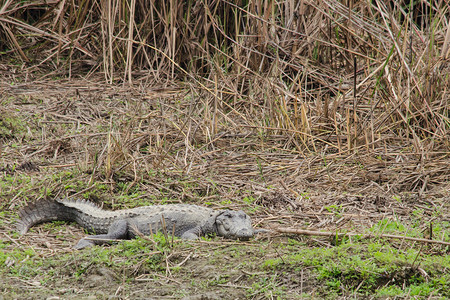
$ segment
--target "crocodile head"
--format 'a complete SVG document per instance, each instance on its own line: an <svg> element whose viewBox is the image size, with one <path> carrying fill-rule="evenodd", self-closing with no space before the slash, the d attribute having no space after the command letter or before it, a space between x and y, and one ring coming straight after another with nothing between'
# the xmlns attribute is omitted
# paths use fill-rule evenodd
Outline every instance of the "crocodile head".
<svg viewBox="0 0 450 300"><path fill-rule="evenodd" d="M240 210L241 211L224 210L221 214L217 216L215 221L216 223L218 236L222 236L226 238L243 240L247 240L254 236L254 230L252 226L250 217L247 214Z"/></svg>

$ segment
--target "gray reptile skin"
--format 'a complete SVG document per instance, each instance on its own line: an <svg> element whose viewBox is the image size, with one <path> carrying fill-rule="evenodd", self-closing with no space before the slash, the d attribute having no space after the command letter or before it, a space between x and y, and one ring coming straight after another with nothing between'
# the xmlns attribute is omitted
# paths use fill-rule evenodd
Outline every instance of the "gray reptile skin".
<svg viewBox="0 0 450 300"><path fill-rule="evenodd" d="M232 239L248 240L256 233L252 227L250 217L242 211L222 210L216 210L195 205L181 204L155 205L115 211L108 211L100 208L93 203L85 200L55 199L57 200L41 200L24 207L19 213L19 220L17 224L17 229L21 234L25 234L29 228L39 223L59 220L76 222L90 233L96 234L80 240L74 248L79 249L95 245L103 244L112 239L131 239L137 235L137 231L145 235L149 235L163 229L164 225L169 234L173 232L175 236L185 239L196 239L201 236L216 235Z"/></svg>

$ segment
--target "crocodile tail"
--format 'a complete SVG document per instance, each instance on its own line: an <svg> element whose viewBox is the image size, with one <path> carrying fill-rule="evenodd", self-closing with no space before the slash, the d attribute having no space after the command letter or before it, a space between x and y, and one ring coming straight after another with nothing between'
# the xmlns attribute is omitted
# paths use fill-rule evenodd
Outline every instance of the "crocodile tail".
<svg viewBox="0 0 450 300"><path fill-rule="evenodd" d="M42 199L36 202L30 204L20 210L19 215L19 219L16 225L16 229L20 234L24 234L33 226L37 224L50 221L60 220L73 221L73 215L70 211L70 208L66 207L63 203L55 201Z"/></svg>

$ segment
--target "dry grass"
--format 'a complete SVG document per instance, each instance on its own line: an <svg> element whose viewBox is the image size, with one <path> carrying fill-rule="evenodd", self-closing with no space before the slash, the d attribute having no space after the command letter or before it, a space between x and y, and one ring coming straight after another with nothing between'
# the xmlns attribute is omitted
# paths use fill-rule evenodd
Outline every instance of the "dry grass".
<svg viewBox="0 0 450 300"><path fill-rule="evenodd" d="M5 213L0 214L0 234L4 237L7 255L15 249L34 249L36 255L62 257L83 233L70 225L58 229L41 226L21 239L12 234L15 211L27 202L44 197L69 196L86 198L112 208L171 202L196 203L213 207L242 208L252 216L256 227L286 227L314 231L371 233L383 248L390 248L379 236L388 234L405 235L416 240L390 240L391 248L404 254L412 248L420 250L408 269L421 264L421 256L439 257L448 254L448 246L416 242L425 237L449 242L450 192L450 91L450 24L448 0L416 1L413 8L395 1L236 1L218 0L192 1L106 0L68 1L48 0L22 1L0 0L0 206ZM258 252L267 245L258 240L249 242L246 255L231 261L223 254L223 269L233 270L244 261L264 262L273 258L284 260L299 249L288 250L276 245L280 237L271 233L266 252ZM301 274L282 265L277 285L297 295L304 292L302 282L313 282L322 289L325 283L316 279L312 268L302 266ZM43 288L85 290L84 281L74 282L72 270L79 270L75 258L62 266L49 269L61 275ZM185 252L183 262L191 263L185 283L192 287L192 268L216 250L206 247L198 259ZM446 273L445 265L424 270L419 268L411 273L411 278L434 279ZM313 250L317 247L330 248L337 243L334 238L299 238ZM34 288L38 278L24 278L6 279L20 291ZM181 287L167 287L167 282L181 278L171 275L150 284L149 291L160 285L172 293ZM360 281L341 288L343 297L356 296L366 276ZM111 295L127 288L135 292L137 284L129 283L112 288ZM136 268L136 282L148 278L140 263ZM85 276L96 273L91 257L85 257L89 267ZM395 276L382 286L403 285ZM250 278L272 277L273 269L258 274ZM5 263L7 268L22 263L8 258ZM446 292L438 288L428 294L432 297ZM232 283L253 286L251 281L243 280ZM379 279L386 279L386 273L379 273ZM300 275L301 288L295 283Z"/></svg>
<svg viewBox="0 0 450 300"><path fill-rule="evenodd" d="M20 118L30 130L25 134L13 125L3 125L9 132L1 133L2 159L10 164L32 161L46 170L80 169L90 189L99 181L109 185L113 191L119 182L129 182L129 189L139 184L145 195L168 195L181 201L205 201L220 206L223 199L233 199L227 206L240 206L245 195L255 197L260 206L276 209L279 221L285 212L293 209L311 217L311 226L340 226L344 222L331 214L329 221L315 217L329 205L342 205L350 216L344 220L355 222L353 215L361 215L362 224L398 214L407 217L414 208L444 207L443 219L448 218L449 162L449 76L449 6L446 0L418 4L413 8L376 1L277 2L271 1L240 2L216 1L92 1L64 1L2 2L0 12L0 51L5 54L1 66L2 114ZM47 189L54 195L64 191L59 182L49 182ZM85 191L65 189L64 193L74 195ZM32 196L43 196L40 191L31 191ZM19 199L24 195L11 198L12 206ZM265 212L269 219L273 209ZM290 214L286 222L295 221ZM154 172L162 176L149 176Z"/></svg>
<svg viewBox="0 0 450 300"><path fill-rule="evenodd" d="M210 203L215 207L259 207L257 223L307 226L312 229L366 228L385 218L408 221L413 211L420 210L426 219L435 222L448 219L449 158L447 152L428 153L427 159L405 150L399 140L367 152L340 153L317 143L317 153L300 154L291 145L294 136L287 131L271 134L265 134L246 125L244 119L233 118L226 131L222 130L214 137L210 131L210 123L195 105L204 98L186 89L156 90L107 87L100 83L73 80L69 82L38 83L18 85L13 87L3 85L2 112L4 121L17 117L19 124L9 123L9 134L2 134L3 144L2 160L9 165L3 165L3 174L29 173L42 183L23 187L18 194L16 190L2 191L9 200L2 204L11 208L28 199L61 194L76 196L82 194L92 199L115 203L116 198L131 195L136 188L139 193L134 205L145 199L163 199L167 197L170 201ZM110 192L103 195L88 192L98 189L99 184L108 186ZM63 170L71 170L77 176L54 180ZM245 202L244 197L253 197L254 201ZM423 230L429 225L425 221ZM86 183L80 187L79 181Z"/></svg>
<svg viewBox="0 0 450 300"><path fill-rule="evenodd" d="M217 1L186 3L182 1L92 1L83 2L47 1L23 2L3 1L0 16L2 22L0 34L5 42L0 46L5 54L31 64L20 67L22 73L45 69L45 77L80 75L82 71L87 77L96 72L103 73L107 83L122 81L132 84L160 84L176 77L186 77L207 91L201 104L206 118L211 118L210 131L213 136L235 118L241 119L250 130L291 135L290 147L303 154L317 151L316 146L326 144L340 154L360 149L373 150L387 141L399 139L413 146L412 152L421 155L445 143L448 131L448 88L450 28L448 24L449 5L444 0L414 6L357 1L324 1L319 4L289 1L277 2L243 2L237 5L226 1ZM260 122L249 120L256 114ZM8 71L17 69L12 66L4 66Z"/></svg>

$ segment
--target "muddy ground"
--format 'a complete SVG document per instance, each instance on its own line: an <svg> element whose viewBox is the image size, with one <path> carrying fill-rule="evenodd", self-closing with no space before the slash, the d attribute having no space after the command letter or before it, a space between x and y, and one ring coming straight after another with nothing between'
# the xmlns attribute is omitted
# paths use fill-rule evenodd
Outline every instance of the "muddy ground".
<svg viewBox="0 0 450 300"><path fill-rule="evenodd" d="M247 120L228 112L221 114L217 133L209 131L211 124L196 101L202 101L202 92L192 93L187 87L113 87L81 80L22 83L2 82L0 104L0 189L2 251L0 280L3 299L256 299L432 297L450 297L447 279L450 266L448 245L380 237L386 233L417 238L431 238L449 243L450 216L449 173L450 158L448 146L443 144L439 151L416 155L401 141L384 139L376 149L341 153L327 146L298 152L292 143L293 136L253 130ZM160 236L153 242L145 239L78 251L71 248L85 233L74 224L45 224L37 226L23 237L14 232L14 225L19 209L33 200L66 196L88 199L109 209L168 203L193 203L214 208L244 209L252 218L255 227L273 230L246 242L229 241L214 237L192 242L166 240ZM372 233L372 238L340 238L281 234L274 230L281 227L314 231Z"/></svg>

